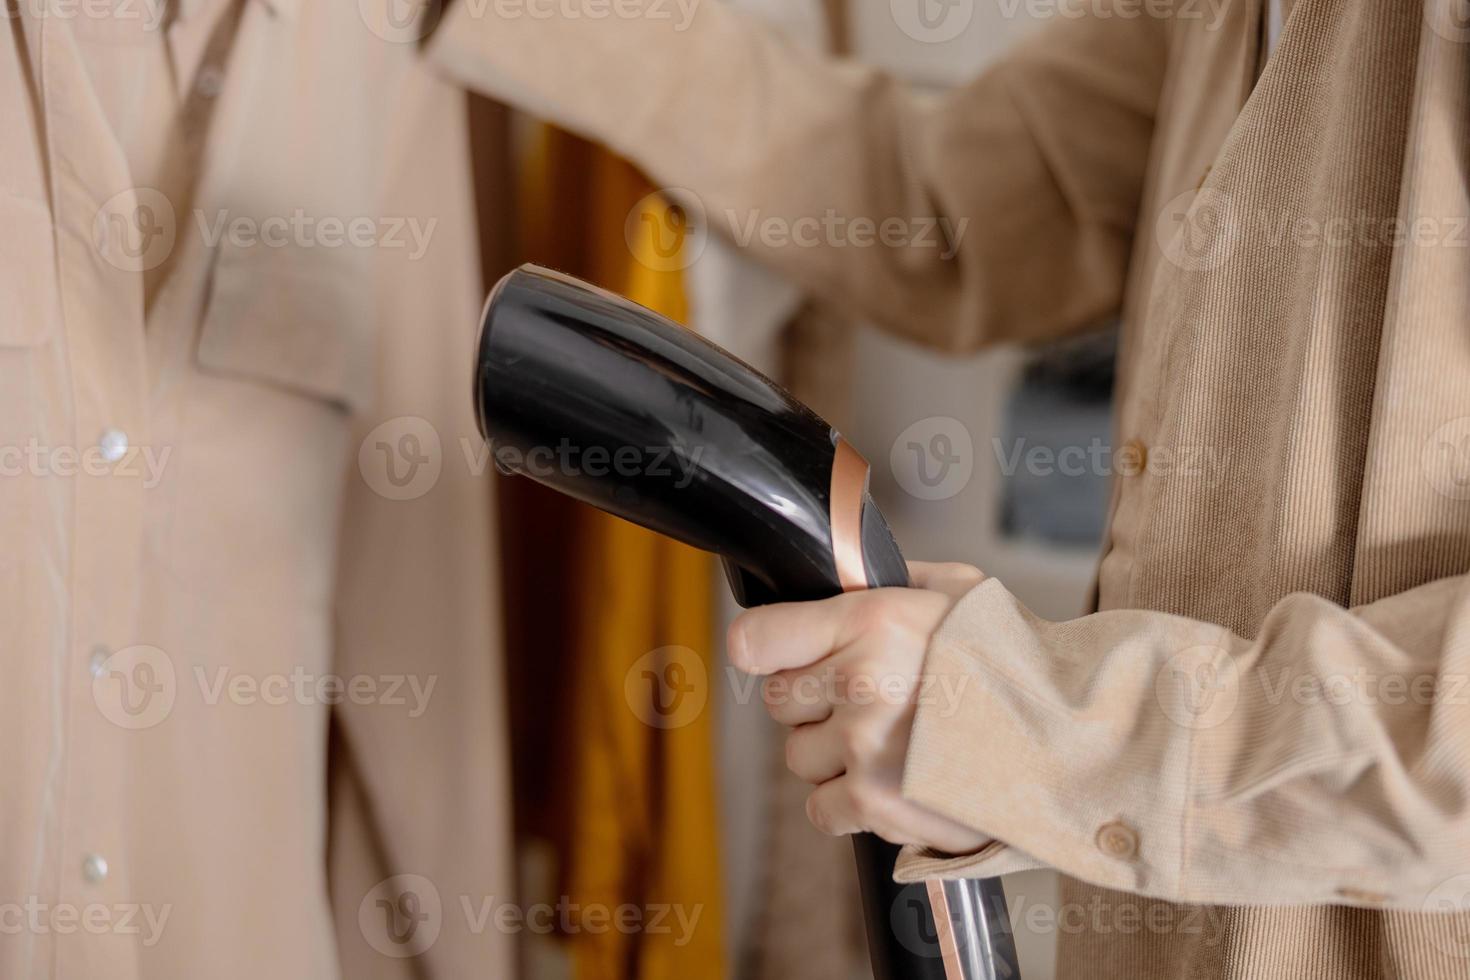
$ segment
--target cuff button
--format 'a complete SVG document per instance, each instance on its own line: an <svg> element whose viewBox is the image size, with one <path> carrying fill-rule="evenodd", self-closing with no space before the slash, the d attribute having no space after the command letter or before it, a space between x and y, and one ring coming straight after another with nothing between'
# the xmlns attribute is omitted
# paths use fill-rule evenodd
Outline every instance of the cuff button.
<svg viewBox="0 0 1470 980"><path fill-rule="evenodd" d="M1139 838L1136 831L1121 821L1114 821L1101 826L1096 837L1096 845L1102 852L1110 857L1121 860L1130 860L1137 856L1139 848Z"/></svg>

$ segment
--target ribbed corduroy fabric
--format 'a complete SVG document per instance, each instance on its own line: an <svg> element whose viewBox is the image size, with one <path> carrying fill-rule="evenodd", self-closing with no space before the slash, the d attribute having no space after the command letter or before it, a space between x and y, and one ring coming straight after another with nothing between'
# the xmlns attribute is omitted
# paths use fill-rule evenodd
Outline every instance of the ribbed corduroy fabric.
<svg viewBox="0 0 1470 980"><path fill-rule="evenodd" d="M1095 881L1128 877L1127 892L1072 878L1063 882L1061 923L1073 911L1087 927L1061 931L1060 976L1135 978L1445 978L1470 976L1467 860L1470 735L1464 726L1465 576L1470 562L1470 251L1465 235L1467 134L1470 105L1465 40L1443 29L1450 22L1416 5L1303 0L1197 192L1180 201L1145 201L1144 214L1187 210L1178 239L1159 232L1136 240L1119 429L1144 458L1168 451L1177 463L1120 474L1099 588L1101 610L1152 610L1229 628L1229 640L1203 629L1110 658L1098 616L1063 625L1065 640L1035 648L1075 662L1050 683L1083 685L1069 713L1012 704L1030 739L1064 758L1038 785L1017 757L997 768L1028 784L1027 805L987 825L972 798L994 787L982 778L969 793L928 773L956 764L952 747L969 737L1004 754L994 711L921 720L908 786L915 798L989 829L1002 841L1023 820L1054 829L1043 811L1069 805L1128 832L1137 853L1099 862L1074 853L1104 840L1045 828L1059 843L1045 860ZM1240 698L1228 717L1191 716L1194 738L1151 728L1146 719L1170 709L1154 687L1166 664L1198 645L1232 651L1239 679L1211 675L1221 695ZM1434 677L1441 700L1406 705L1359 687L1351 705L1328 710L1262 695L1276 674L1322 681L1335 665L1373 679ZM1387 650L1291 609L1303 593L1346 607L1372 606ZM977 602L946 626L950 639L996 668L995 603ZM1275 901L1294 893L1320 880L1325 904L1282 907L1161 903L1136 892ZM1068 750L1088 736L1058 728L1104 720L1128 732L1115 751L1084 760ZM1003 850L983 861L910 860L907 877L936 871L989 873L1004 866ZM1136 688L1116 684L1122 655L1155 679ZM1160 836L1169 884L1138 867ZM1111 788L1088 800L1080 769L1105 769ZM1147 613L1129 613L1138 631L1159 633ZM1034 685L1020 700L1067 701ZM1202 454L1199 466L1176 465L1192 450ZM1401 877L1385 852L1405 853ZM1382 863L1371 870L1358 860L1367 850Z"/></svg>

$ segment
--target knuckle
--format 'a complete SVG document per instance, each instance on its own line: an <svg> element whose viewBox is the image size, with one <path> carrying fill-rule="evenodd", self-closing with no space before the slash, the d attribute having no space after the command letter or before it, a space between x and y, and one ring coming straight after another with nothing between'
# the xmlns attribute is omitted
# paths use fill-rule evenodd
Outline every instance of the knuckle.
<svg viewBox="0 0 1470 980"><path fill-rule="evenodd" d="M798 734L794 732L787 736L784 747L784 757L786 768L796 774L800 755L800 751L797 740Z"/></svg>
<svg viewBox="0 0 1470 980"><path fill-rule="evenodd" d="M863 782L852 779L846 793L846 805L858 824L865 826L869 825L876 811L875 801L871 792Z"/></svg>
<svg viewBox="0 0 1470 980"><path fill-rule="evenodd" d="M726 646L731 664L742 671L748 671L752 664L748 644L748 634L746 624L746 616L742 615L734 620L728 628L726 636Z"/></svg>
<svg viewBox="0 0 1470 980"><path fill-rule="evenodd" d="M812 826L820 832L830 836L834 835L834 831L832 821L818 794L814 793L808 796L806 807L807 817Z"/></svg>
<svg viewBox="0 0 1470 980"><path fill-rule="evenodd" d="M891 670L882 653L872 653L855 657L843 672L839 692L843 704L861 708L872 706L880 701L886 678L890 675Z"/></svg>
<svg viewBox="0 0 1470 980"><path fill-rule="evenodd" d="M841 734L841 744L845 762L854 766L869 761L872 757L876 747L874 738L864 727L853 725L843 730Z"/></svg>
<svg viewBox="0 0 1470 980"><path fill-rule="evenodd" d="M985 578L984 573L976 567L965 563L946 563L941 568L941 573L958 587L967 591L981 584Z"/></svg>
<svg viewBox="0 0 1470 980"><path fill-rule="evenodd" d="M888 591L880 590L853 594L854 597L849 615L849 622L855 633L860 634L874 633L888 628L892 621L897 603L896 597Z"/></svg>

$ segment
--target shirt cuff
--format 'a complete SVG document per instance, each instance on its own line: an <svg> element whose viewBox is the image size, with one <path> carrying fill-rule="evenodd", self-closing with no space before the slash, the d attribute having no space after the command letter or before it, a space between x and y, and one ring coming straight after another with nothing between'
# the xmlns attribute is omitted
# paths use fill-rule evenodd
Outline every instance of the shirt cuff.
<svg viewBox="0 0 1470 980"><path fill-rule="evenodd" d="M1178 890L1182 858L1191 740L1186 732L1151 724L1158 713L1136 711L1141 678L1132 678L1120 700L1092 688L1094 651L1111 649L1108 620L1094 618L1082 636L1076 623L1051 623L1035 618L996 579L989 579L963 597L937 632L928 651L903 784L905 798L985 834L998 842L966 858L908 851L899 868L904 880L920 877L988 876L1045 865L1101 886L1163 896ZM1184 621L1168 616L1158 629L1187 629ZM1150 671L1150 658L1142 657L1137 670Z"/></svg>
<svg viewBox="0 0 1470 980"><path fill-rule="evenodd" d="M907 883L933 879L956 879L993 878L1017 872L1049 867L1045 863L998 841L993 841L979 850L967 855L951 855L929 849L909 846L903 848L896 866L894 877L897 882Z"/></svg>

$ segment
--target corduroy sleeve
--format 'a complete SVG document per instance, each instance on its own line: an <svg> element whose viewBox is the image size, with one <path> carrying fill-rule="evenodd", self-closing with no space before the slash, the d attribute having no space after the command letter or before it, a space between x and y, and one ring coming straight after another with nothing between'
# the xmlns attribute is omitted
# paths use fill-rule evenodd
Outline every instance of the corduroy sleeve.
<svg viewBox="0 0 1470 980"><path fill-rule="evenodd" d="M804 51L720 3L678 5L656 0L625 0L604 17L571 16L551 4L460 3L448 9L429 45L430 57L460 82L602 143L638 164L690 206L695 220L834 305L934 348L965 351L994 341L1047 339L1090 326L1119 307L1166 61L1166 18L1111 15L1108 3L1091 5L1087 16L1056 18L977 79L935 102L922 102L883 72Z"/></svg>
<svg viewBox="0 0 1470 980"><path fill-rule="evenodd" d="M933 639L925 668L932 696L919 707L903 785L907 797L990 835L996 842L970 857L951 858L909 850L899 865L899 878L988 876L1042 863L1098 885L1182 902L1225 904L1338 904L1432 910L1435 891L1470 870L1470 579L1454 576L1351 610L1307 594L1288 595L1272 610L1254 640L1188 618L1137 610L1105 611L1062 624L1038 620L994 579L976 588L959 603Z"/></svg>

